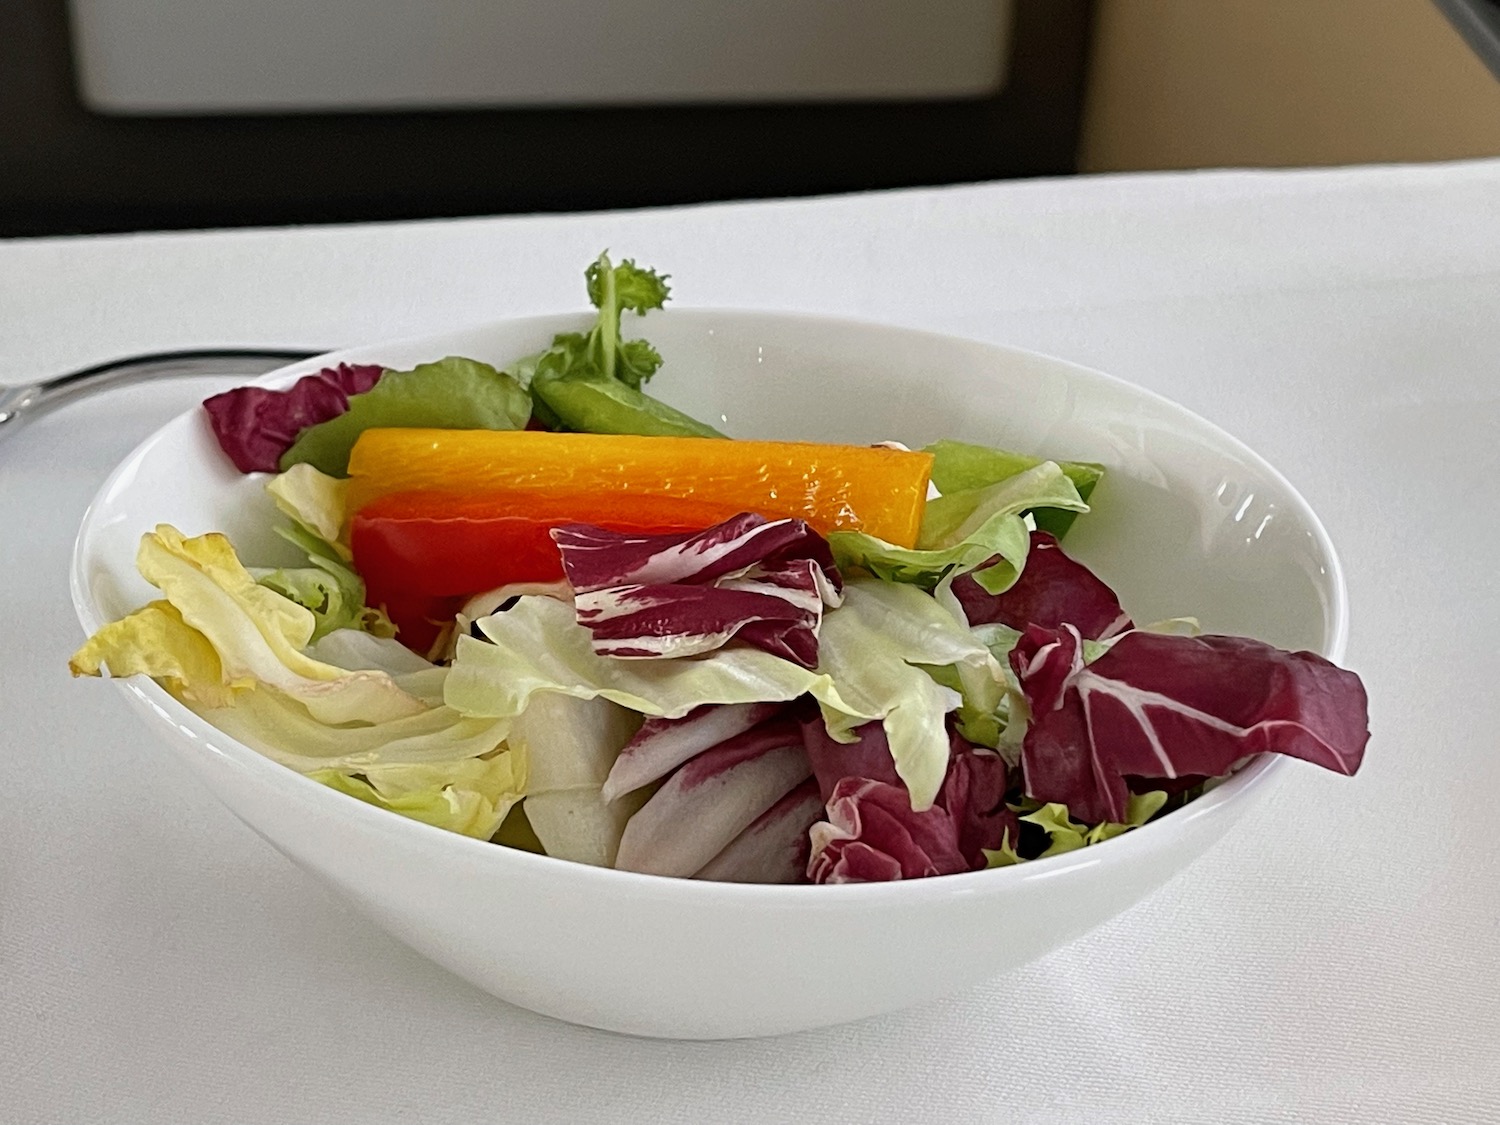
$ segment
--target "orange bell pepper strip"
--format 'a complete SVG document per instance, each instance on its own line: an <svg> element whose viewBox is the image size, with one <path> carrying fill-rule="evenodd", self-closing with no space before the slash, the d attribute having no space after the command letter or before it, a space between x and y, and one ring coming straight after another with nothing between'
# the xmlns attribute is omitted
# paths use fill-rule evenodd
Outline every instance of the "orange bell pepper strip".
<svg viewBox="0 0 1500 1125"><path fill-rule="evenodd" d="M800 517L818 531L860 530L902 547L914 546L922 517L933 458L930 454L886 448L827 444L541 432L379 428L367 430L354 445L349 462L349 509L356 513L385 495L411 491L537 493L554 496L607 497L623 512L638 498L672 498L710 502L729 514L751 510L769 518Z"/></svg>

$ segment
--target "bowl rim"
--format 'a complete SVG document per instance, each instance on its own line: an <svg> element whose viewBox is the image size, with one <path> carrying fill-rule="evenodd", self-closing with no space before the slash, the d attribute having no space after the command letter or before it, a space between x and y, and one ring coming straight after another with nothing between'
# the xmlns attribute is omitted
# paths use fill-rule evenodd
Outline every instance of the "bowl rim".
<svg viewBox="0 0 1500 1125"><path fill-rule="evenodd" d="M449 849L458 858L495 865L515 864L515 874L571 878L602 893L674 899L726 899L785 909L814 909L839 903L863 905L886 899L912 906L934 899L997 892L1024 883L1067 876L1102 865L1117 865L1167 850L1189 821L1236 814L1257 794L1265 794L1292 764L1285 756L1263 753L1221 784L1163 818L1094 846L1005 867L910 880L824 885L714 882L596 867L498 845L399 816L324 786L220 731L149 678L110 678L114 685L155 718L240 768L242 776L283 792L292 800L322 801L330 814L353 817L384 837L431 853ZM851 317L769 309L682 307L656 313L677 321L793 322L836 331L874 331L937 344L974 346L1000 357L1046 363L1080 379L1133 395L1231 448L1280 486L1326 560L1329 628L1318 654L1337 664L1346 654L1349 627L1348 594L1342 563L1320 517L1284 475L1251 448L1213 422L1161 394L1117 376L1054 355L962 335ZM543 331L586 320L585 313L552 313L504 318L340 349L291 363L240 384L274 386L340 362L368 362L381 350L431 345L439 350L456 337L523 326ZM167 430L200 408L189 406L142 439L110 472L84 511L71 551L69 587L75 611L87 637L106 623L90 594L86 573L87 541L107 497Z"/></svg>

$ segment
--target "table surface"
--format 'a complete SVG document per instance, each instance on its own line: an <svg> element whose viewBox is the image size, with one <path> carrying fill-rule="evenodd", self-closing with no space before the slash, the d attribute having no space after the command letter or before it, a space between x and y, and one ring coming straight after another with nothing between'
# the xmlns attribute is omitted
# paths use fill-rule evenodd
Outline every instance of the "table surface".
<svg viewBox="0 0 1500 1125"><path fill-rule="evenodd" d="M1500 695L1488 681L1500 624L1500 453L1500 161L1422 167L1082 178L663 211L0 243L0 382L20 382L133 351L227 343L345 345L579 305L579 267L604 246L672 271L679 304L795 309L884 320L1024 346L1099 367L1165 394L1226 427L1280 467L1322 515L1346 565L1354 622L1348 661L1370 690L1373 737L1363 771L1352 780L1300 768L1216 850L1129 913L1049 958L942 1002L865 1023L773 1040L723 1043L644 1042L562 1025L491 999L421 959L350 912L220 808L154 746L114 692L68 680L64 661L81 637L69 603L65 570L75 524L107 469L156 424L218 384L192 379L118 392L35 421L0 449L0 682L4 787L0 802L0 1119L19 1122L922 1121L1443 1122L1500 1120L1500 752Z"/></svg>

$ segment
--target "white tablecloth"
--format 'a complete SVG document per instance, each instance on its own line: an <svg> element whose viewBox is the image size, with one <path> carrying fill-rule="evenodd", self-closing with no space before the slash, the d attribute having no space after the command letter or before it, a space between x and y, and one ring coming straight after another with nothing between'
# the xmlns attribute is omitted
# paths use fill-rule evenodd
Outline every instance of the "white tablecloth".
<svg viewBox="0 0 1500 1125"><path fill-rule="evenodd" d="M566 1026L505 1006L421 960L334 901L178 773L108 689L68 680L64 661L79 639L65 584L71 532L104 471L157 421L204 393L201 380L121 393L38 420L0 453L0 1122L926 1121L1443 1122L1500 1120L1500 693L1494 685L1500 618L1500 161L1416 168L1109 177L617 214L0 243L0 381L21 381L129 352L228 342L341 345L580 305L580 267L604 246L673 272L679 304L801 309L892 321L1039 349L1104 369L1169 395L1230 429L1284 470L1323 516L1347 566L1353 610L1352 665L1369 689L1374 735L1363 772L1353 781L1303 768L1190 872L1118 920L1042 962L936 1005L857 1025L775 1040L692 1044L638 1041Z"/></svg>

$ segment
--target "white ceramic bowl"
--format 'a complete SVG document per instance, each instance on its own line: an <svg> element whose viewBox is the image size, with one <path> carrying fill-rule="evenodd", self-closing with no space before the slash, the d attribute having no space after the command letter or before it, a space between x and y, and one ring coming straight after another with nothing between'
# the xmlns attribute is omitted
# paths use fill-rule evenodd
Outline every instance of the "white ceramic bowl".
<svg viewBox="0 0 1500 1125"><path fill-rule="evenodd" d="M933 999L1034 959L1112 917L1181 870L1221 836L1291 763L1266 757L1180 811L1104 845L1005 869L900 883L822 887L741 886L668 879L574 865L457 836L367 806L284 769L211 727L149 681L118 681L153 731L241 820L399 939L495 996L566 1021L653 1037L712 1038L766 1035L853 1020ZM915 446L946 437L1107 464L1109 472L1067 543L1113 585L1137 621L1196 614L1210 631L1237 632L1340 660L1346 635L1346 592L1332 545L1305 501L1263 460L1208 422L1149 392L1057 359L943 336L860 323L769 313L671 310L641 324L668 361L651 388L660 397L736 435L861 443L893 438ZM163 520L189 533L226 530L249 559L275 558L281 549L259 479L238 476L217 450L201 412L193 409L148 438L109 478L83 520L71 576L77 612L88 632L152 596L132 567L139 534ZM584 316L512 320L443 336L354 349L330 358L402 367L454 353L502 364L584 324ZM266 377L276 386L325 364L317 359Z"/></svg>

